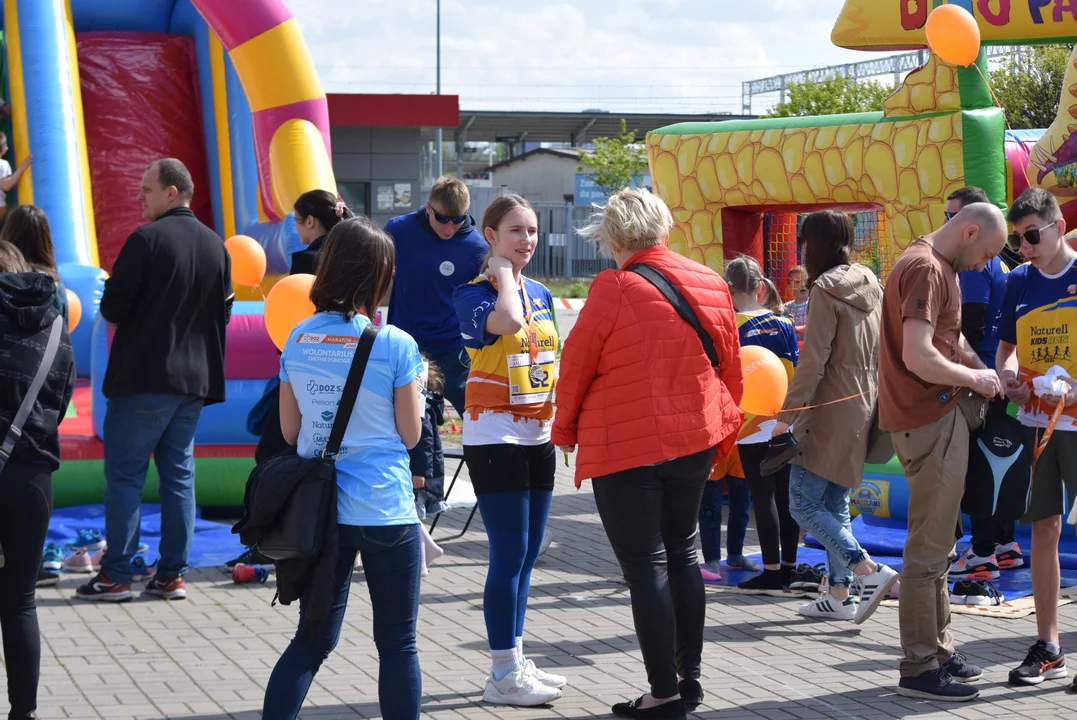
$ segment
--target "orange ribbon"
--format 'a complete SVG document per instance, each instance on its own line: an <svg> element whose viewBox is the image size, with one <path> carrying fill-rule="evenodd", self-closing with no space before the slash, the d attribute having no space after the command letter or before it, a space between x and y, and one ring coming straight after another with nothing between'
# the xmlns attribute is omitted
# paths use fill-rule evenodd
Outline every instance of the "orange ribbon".
<svg viewBox="0 0 1077 720"><path fill-rule="evenodd" d="M795 408L783 409L776 414L781 414L789 412L795 412L808 410L826 406L858 398L867 394L867 390L860 393L846 397L814 405Z"/></svg>
<svg viewBox="0 0 1077 720"><path fill-rule="evenodd" d="M1039 432L1038 427L1035 432L1036 440L1033 450L1033 458L1030 483L1034 481L1036 462L1045 449L1056 428L1061 416L1065 410L1066 404L1066 399L1064 394L1060 399L1051 416L1041 439L1038 438ZM1037 398L1037 403L1038 409L1042 409L1042 398Z"/></svg>

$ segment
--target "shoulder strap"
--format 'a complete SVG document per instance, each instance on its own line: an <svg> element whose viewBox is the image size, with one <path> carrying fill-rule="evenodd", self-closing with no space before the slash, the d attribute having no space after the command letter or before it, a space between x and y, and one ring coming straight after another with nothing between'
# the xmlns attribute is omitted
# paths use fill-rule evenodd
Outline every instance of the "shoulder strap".
<svg viewBox="0 0 1077 720"><path fill-rule="evenodd" d="M673 307L678 314L693 328L701 341L706 354L714 368L720 369L720 361L712 338L705 332L689 302L670 280L654 267L643 263L637 263L626 269L643 277L656 287Z"/></svg>
<svg viewBox="0 0 1077 720"><path fill-rule="evenodd" d="M53 363L58 350L64 323L63 315L57 314L52 326L45 350L41 362L31 383L0 447L0 470L4 467L22 433L22 428L30 413Z"/></svg>
<svg viewBox="0 0 1077 720"><path fill-rule="evenodd" d="M322 457L334 459L339 451L349 420L353 410L373 345L379 329L371 322L364 328L357 345L338 407L331 433Z"/></svg>

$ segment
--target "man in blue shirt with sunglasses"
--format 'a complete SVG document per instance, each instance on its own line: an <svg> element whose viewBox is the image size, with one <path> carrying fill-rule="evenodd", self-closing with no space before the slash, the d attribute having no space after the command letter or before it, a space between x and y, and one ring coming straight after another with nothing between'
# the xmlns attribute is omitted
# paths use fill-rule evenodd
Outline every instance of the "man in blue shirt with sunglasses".
<svg viewBox="0 0 1077 720"><path fill-rule="evenodd" d="M453 177L440 177L432 187L427 201L420 211L391 219L384 228L394 239L396 251L396 272L390 298L388 322L404 330L415 339L421 352L436 363L444 376L444 395L462 418L464 410L465 387L470 367L452 297L456 288L469 282L479 275L488 247L469 212L470 193L463 181Z"/></svg>

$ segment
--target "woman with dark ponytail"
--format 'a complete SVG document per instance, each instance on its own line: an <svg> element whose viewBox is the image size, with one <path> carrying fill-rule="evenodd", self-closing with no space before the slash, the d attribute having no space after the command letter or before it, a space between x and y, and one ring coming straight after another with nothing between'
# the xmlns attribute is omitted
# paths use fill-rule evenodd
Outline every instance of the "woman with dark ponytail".
<svg viewBox="0 0 1077 720"><path fill-rule="evenodd" d="M314 274L319 254L326 236L332 228L342 220L354 215L337 196L325 190L313 190L305 193L298 198L294 205L296 228L305 249L292 254L290 274L297 274L301 273Z"/></svg>

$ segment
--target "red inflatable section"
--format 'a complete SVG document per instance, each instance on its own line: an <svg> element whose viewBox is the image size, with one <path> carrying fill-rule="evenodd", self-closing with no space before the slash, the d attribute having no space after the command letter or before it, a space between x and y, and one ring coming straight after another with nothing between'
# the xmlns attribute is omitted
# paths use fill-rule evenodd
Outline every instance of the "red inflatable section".
<svg viewBox="0 0 1077 720"><path fill-rule="evenodd" d="M79 33L76 38L97 238L101 267L109 272L128 235L144 223L137 197L144 170L154 160L166 157L178 158L188 166L196 186L192 210L203 223L214 226L205 149L194 42L191 37L150 33Z"/></svg>

